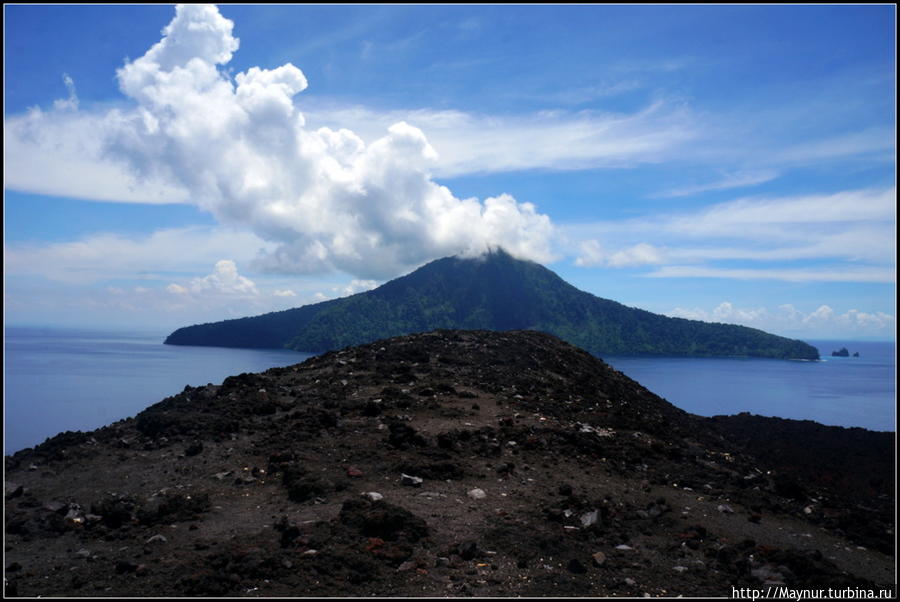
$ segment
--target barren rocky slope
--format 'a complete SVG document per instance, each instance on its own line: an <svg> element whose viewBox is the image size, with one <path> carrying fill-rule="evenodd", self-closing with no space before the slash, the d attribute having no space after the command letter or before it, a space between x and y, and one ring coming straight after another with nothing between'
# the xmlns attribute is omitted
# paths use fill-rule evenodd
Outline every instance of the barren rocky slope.
<svg viewBox="0 0 900 602"><path fill-rule="evenodd" d="M783 584L795 587L870 587L895 583L893 434L747 416L704 419L683 412L589 354L548 335L532 332L434 331L327 353L295 366L230 377L220 385L186 389L129 419L89 433L65 433L6 459L5 545L6 595L26 596L551 596L732 595L732 588Z"/></svg>

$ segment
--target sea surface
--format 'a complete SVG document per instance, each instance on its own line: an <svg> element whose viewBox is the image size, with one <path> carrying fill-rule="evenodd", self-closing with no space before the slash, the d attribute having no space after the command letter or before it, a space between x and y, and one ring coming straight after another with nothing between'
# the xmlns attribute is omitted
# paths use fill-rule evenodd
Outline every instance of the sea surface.
<svg viewBox="0 0 900 602"><path fill-rule="evenodd" d="M181 391L187 385L219 384L228 376L298 363L313 355L284 350L258 350L162 345L167 332L113 332L51 328L6 327L4 346L4 453L8 454L41 443L47 438L65 430L91 430L134 415L154 403ZM702 416L748 412L769 416L814 420L823 424L895 431L896 380L894 343L838 341L808 341L819 349L823 362L752 359L719 359L603 357L606 362L682 409ZM842 347L861 353L859 358L833 358L829 353Z"/></svg>
<svg viewBox="0 0 900 602"><path fill-rule="evenodd" d="M746 412L766 416L815 421L827 425L864 428L881 431L896 431L896 378L894 342L867 342L806 340L819 350L821 361L801 361L748 358L665 358L603 357L604 361L678 407L691 413L708 416ZM833 357L831 353L844 347L850 351L851 357ZM851 356L858 351L859 357Z"/></svg>
<svg viewBox="0 0 900 602"><path fill-rule="evenodd" d="M6 327L4 346L4 453L8 454L43 442L46 438L67 430L91 430L134 415L156 402L180 392L188 385L220 384L226 377L246 372L260 372L272 367L297 364L313 355L286 350L259 350L163 345L168 332L111 332L49 328Z"/></svg>

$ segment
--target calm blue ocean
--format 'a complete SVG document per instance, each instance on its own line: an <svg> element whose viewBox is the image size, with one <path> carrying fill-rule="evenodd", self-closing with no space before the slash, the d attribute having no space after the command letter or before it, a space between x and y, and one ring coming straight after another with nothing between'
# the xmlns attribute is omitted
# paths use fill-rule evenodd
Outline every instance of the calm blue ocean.
<svg viewBox="0 0 900 602"><path fill-rule="evenodd" d="M183 347L162 344L168 332L108 332L46 328L7 327L5 331L4 452L8 454L41 443L48 437L66 430L91 430L134 415L156 402L181 391L185 385L198 386L210 383L219 384L228 376L298 363L312 355L285 350L255 350L203 347Z"/></svg>
<svg viewBox="0 0 900 602"><path fill-rule="evenodd" d="M758 359L706 358L653 358L603 357L606 362L678 407L692 413L704 416L749 412L758 415L815 421L823 424L886 431L896 431L896 389L895 344L891 342L814 341L808 341L819 350L822 361L797 361ZM859 352L859 357L831 357L831 353L845 347L852 353Z"/></svg>
<svg viewBox="0 0 900 602"><path fill-rule="evenodd" d="M38 443L64 430L90 430L134 415L157 401L181 391L187 385L219 384L227 376L298 363L311 355L283 350L256 350L162 345L166 332L127 333L41 328L8 327L5 331L4 450L7 454ZM825 362L804 362L752 359L708 359L603 357L608 363L684 410L706 416L747 411L762 415L814 420L828 425L859 426L875 430L895 430L896 373L894 343L814 341ZM844 346L861 354L859 358L831 358L830 352Z"/></svg>

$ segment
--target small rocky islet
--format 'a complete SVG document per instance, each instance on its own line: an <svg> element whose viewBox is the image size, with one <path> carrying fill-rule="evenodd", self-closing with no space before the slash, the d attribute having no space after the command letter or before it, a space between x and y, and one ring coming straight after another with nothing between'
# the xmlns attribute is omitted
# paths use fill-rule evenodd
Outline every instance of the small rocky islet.
<svg viewBox="0 0 900 602"><path fill-rule="evenodd" d="M683 412L595 357L552 336L536 332L434 331L329 352L294 366L229 377L222 384L186 389L130 418L91 432L67 432L5 458L5 595L10 596L542 596L732 596L733 588L778 585L801 588L888 586L895 583L894 434L747 415L702 418Z"/></svg>
<svg viewBox="0 0 900 602"><path fill-rule="evenodd" d="M831 355L833 357L851 357L849 350L845 346L840 349L832 352ZM852 357L859 357L859 352L853 352Z"/></svg>

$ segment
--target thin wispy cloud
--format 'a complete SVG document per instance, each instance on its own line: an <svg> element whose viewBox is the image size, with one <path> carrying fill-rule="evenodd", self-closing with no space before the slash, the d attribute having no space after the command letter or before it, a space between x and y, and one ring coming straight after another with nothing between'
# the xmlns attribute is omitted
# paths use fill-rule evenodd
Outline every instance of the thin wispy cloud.
<svg viewBox="0 0 900 602"><path fill-rule="evenodd" d="M896 217L895 188L845 191L831 194L770 198L743 198L710 206L700 210L591 224L568 225L562 229L571 240L579 241L576 265L615 267L658 266L645 275L658 278L696 278L765 279L799 282L894 282L896 247L895 231ZM800 260L825 262L829 265L799 268L785 264ZM734 260L765 263L765 267L725 265Z"/></svg>
<svg viewBox="0 0 900 602"><path fill-rule="evenodd" d="M69 96L65 99L59 99L54 102L54 108L58 110L78 110L79 102L74 82L68 74L63 74L63 80Z"/></svg>
<svg viewBox="0 0 900 602"><path fill-rule="evenodd" d="M105 144L111 120L120 114L107 115L72 111L69 106L65 110L45 111L36 108L23 115L6 118L4 125L4 184L7 188L41 194L69 197L95 201L159 204L187 203L190 194L183 186L158 174L138 174L126 168L118 158L106 152Z"/></svg>
<svg viewBox="0 0 900 602"><path fill-rule="evenodd" d="M691 266L665 266L645 275L652 278L713 278L739 280L777 280L791 282L837 282L860 283L896 283L896 270L887 268L850 266L841 268L801 269L782 268L748 269L737 269Z"/></svg>
<svg viewBox="0 0 900 602"><path fill-rule="evenodd" d="M896 221L896 190L892 188L844 191L831 194L773 198L744 198L729 202L717 204L701 211L661 219L657 223L668 232L689 236L751 238L760 240L783 239L795 239L811 231L803 232L797 228L818 228L837 227L838 231L843 231L847 224L870 222L892 223Z"/></svg>
<svg viewBox="0 0 900 602"><path fill-rule="evenodd" d="M362 37L369 37L384 28L385 20L390 18L388 14L377 10L367 14L365 19L341 19L334 22L332 27L325 29L318 30L314 36L301 38L285 47L282 54L289 56L307 57L321 51L344 45L353 45Z"/></svg>
<svg viewBox="0 0 900 602"><path fill-rule="evenodd" d="M886 128L874 127L837 136L821 138L788 146L781 150L774 152L771 158L774 162L793 164L808 164L854 157L865 158L873 158L886 162L895 160L896 156L895 133Z"/></svg>
<svg viewBox="0 0 900 602"><path fill-rule="evenodd" d="M714 181L676 189L656 194L656 197L665 198L689 196L706 192L748 187L771 181L779 176L779 172L772 170L739 171Z"/></svg>
<svg viewBox="0 0 900 602"><path fill-rule="evenodd" d="M568 106L584 104L599 100L613 97L645 88L647 85L636 79L622 79L613 83L603 82L583 87L560 89L545 93L529 94L518 92L518 96L556 105Z"/></svg>
<svg viewBox="0 0 900 602"><path fill-rule="evenodd" d="M310 122L334 127L338 124L354 124L354 129L365 138L371 138L386 124L402 120L428 132L429 140L437 154L434 170L435 175L441 177L538 169L569 170L607 168L625 168L661 162L677 152L680 147L695 136L691 115L683 106L657 101L634 113L617 113L590 111L550 111L521 115L504 116L476 114L453 110L374 111L364 106L311 108L307 113Z"/></svg>
<svg viewBox="0 0 900 602"><path fill-rule="evenodd" d="M249 265L261 251L275 246L249 232L236 232L224 228L190 227L159 230L145 236L137 237L113 233L94 234L72 241L43 244L28 243L8 244L5 249L5 272L10 275L37 275L53 281L75 284L87 284L125 278L130 279L140 275L147 278L155 278L153 274L168 273L188 273L206 269L223 257L231 257Z"/></svg>
<svg viewBox="0 0 900 602"><path fill-rule="evenodd" d="M685 69L691 65L697 63L697 59L686 56L680 57L673 57L662 59L630 59L620 60L611 65L611 70L626 73L641 72L657 72L668 73L678 71Z"/></svg>

